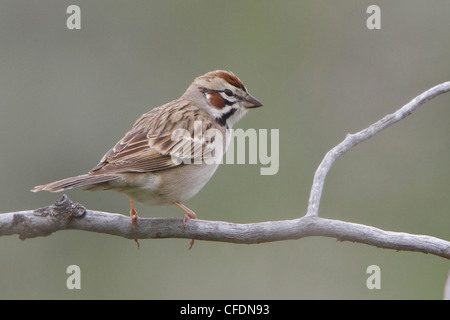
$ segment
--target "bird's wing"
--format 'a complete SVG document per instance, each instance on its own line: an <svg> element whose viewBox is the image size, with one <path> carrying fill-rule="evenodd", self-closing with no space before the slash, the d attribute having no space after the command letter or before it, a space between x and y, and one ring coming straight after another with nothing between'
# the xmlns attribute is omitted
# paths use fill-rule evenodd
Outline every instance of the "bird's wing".
<svg viewBox="0 0 450 320"><path fill-rule="evenodd" d="M104 155L99 164L91 170L89 174L108 174L138 172L152 172L171 168L185 163L199 163L203 160L214 156L215 137L210 137L206 132L210 133L213 126L213 119L208 117L204 114L200 115L201 111L177 100L164 106L156 108L141 116L130 131L111 149ZM193 119L203 119L197 121Z"/></svg>

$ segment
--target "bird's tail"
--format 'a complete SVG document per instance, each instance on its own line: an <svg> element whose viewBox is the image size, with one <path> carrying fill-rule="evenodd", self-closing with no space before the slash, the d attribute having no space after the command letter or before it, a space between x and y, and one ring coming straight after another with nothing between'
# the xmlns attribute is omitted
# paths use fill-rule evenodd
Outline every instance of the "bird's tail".
<svg viewBox="0 0 450 320"><path fill-rule="evenodd" d="M113 175L99 175L85 174L78 176L72 177L57 181L43 185L37 186L30 190L33 192L44 191L57 192L78 187L90 185L119 179L120 177Z"/></svg>

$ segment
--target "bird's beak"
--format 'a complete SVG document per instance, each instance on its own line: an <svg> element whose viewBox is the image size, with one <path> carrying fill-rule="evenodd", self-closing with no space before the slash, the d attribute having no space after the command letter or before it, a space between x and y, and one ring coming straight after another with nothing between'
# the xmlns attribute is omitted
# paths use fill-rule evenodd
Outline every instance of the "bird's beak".
<svg viewBox="0 0 450 320"><path fill-rule="evenodd" d="M263 104L258 100L249 94L247 92L247 96L244 98L243 105L244 107L249 108L255 108L263 106Z"/></svg>

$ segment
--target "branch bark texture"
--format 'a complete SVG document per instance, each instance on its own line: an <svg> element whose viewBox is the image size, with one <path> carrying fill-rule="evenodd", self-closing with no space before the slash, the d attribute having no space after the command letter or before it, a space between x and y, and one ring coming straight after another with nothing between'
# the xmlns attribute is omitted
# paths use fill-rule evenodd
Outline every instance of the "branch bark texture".
<svg viewBox="0 0 450 320"><path fill-rule="evenodd" d="M35 210L23 211L0 214L0 236L17 234L23 239L49 235L56 231L72 229L96 232L133 239L180 238L248 244L297 239L312 236L330 237L342 241L351 241L388 249L414 251L428 253L450 259L450 242L430 236L388 231L365 225L319 217L319 205L326 176L334 163L340 156L358 144L368 139L389 126L405 118L429 100L443 93L450 91L450 81L438 85L426 91L395 112L384 117L367 128L353 134L348 134L344 140L327 153L315 173L306 215L298 219L244 224L239 224L219 221L189 220L183 228L182 218L139 218L136 226L132 229L129 217L119 214L88 210L64 196L53 205Z"/></svg>
<svg viewBox="0 0 450 320"><path fill-rule="evenodd" d="M182 218L139 218L136 226L132 230L129 217L119 214L87 210L82 217L76 217L64 211L57 215L51 214L42 216L31 210L1 214L0 219L0 235L7 235L18 234L22 240L39 236L47 236L57 231L64 230L82 230L107 234L132 239L146 239L179 238L226 242L241 244L254 244L268 242L299 239L312 236L330 237L342 241L349 241L362 243L382 248L428 253L450 259L450 242L426 235L415 235L406 233L386 231L370 226L337 220L306 216L298 219L244 224L239 224L219 221L189 220L183 229Z"/></svg>

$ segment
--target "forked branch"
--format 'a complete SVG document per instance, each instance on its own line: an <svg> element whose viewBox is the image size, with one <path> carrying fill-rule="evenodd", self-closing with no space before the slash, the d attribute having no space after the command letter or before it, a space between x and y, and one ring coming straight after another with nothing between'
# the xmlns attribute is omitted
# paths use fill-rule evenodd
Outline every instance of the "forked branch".
<svg viewBox="0 0 450 320"><path fill-rule="evenodd" d="M334 238L341 241L351 241L388 249L414 251L433 254L450 260L450 242L429 236L387 231L369 226L337 220L325 219L318 216L320 200L326 176L334 163L340 156L358 144L370 138L387 127L405 118L429 100L443 93L450 91L450 82L445 82L426 91L395 112L386 116L360 132L348 135L342 142L328 152L315 173L306 215L300 219L244 224L238 224L219 221L189 220L184 229L181 218L139 218L136 226L132 230L129 217L119 214L87 210L79 204L74 204L65 195L53 205L41 209L0 214L0 236L16 234L22 239L45 236L60 230L72 229L103 233L131 239L181 238L248 244L295 239L311 236L321 236Z"/></svg>

